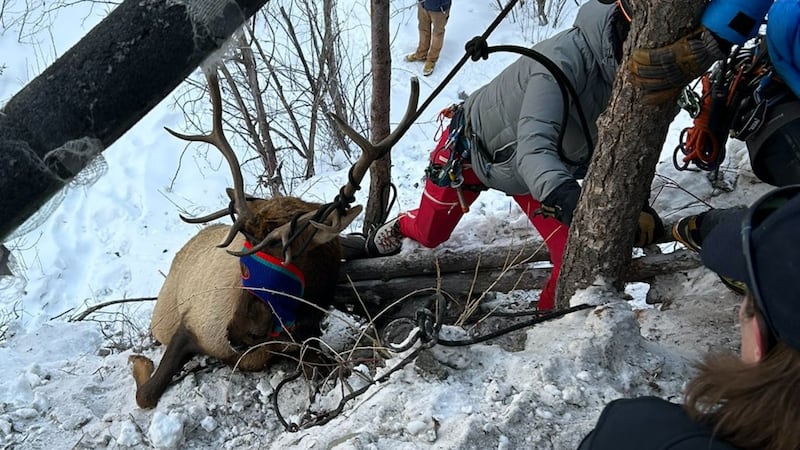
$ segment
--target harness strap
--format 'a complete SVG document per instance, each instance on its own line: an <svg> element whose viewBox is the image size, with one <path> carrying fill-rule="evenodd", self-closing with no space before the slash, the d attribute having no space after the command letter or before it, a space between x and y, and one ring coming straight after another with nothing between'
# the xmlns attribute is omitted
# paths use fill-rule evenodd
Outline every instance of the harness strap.
<svg viewBox="0 0 800 450"><path fill-rule="evenodd" d="M438 115L439 125L438 130L442 130L444 120L449 119L447 138L442 149L448 151L448 161L443 165L432 161L426 169L426 177L438 186L455 188L461 210L465 213L469 211L469 207L463 195L463 189L474 191L484 190L479 186L464 186L463 163L470 160L470 151L472 146L469 137L469 123L462 102L443 109ZM439 132L437 130L437 141Z"/></svg>

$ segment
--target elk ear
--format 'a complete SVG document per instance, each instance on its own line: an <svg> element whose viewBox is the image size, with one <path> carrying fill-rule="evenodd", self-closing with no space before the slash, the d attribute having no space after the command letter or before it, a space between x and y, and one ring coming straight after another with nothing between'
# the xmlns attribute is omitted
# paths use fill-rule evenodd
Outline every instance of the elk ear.
<svg viewBox="0 0 800 450"><path fill-rule="evenodd" d="M231 200L235 200L235 198L236 194L234 189L232 188L226 188L226 192L229 197ZM245 193L244 196L245 201L250 202L248 201L259 200L264 200L261 198L257 197Z"/></svg>
<svg viewBox="0 0 800 450"><path fill-rule="evenodd" d="M345 228L362 212L363 208L361 205L356 205L348 209L342 216L334 215L334 222L330 225L324 223L313 221L308 221L319 231L315 234L314 241L318 244L324 244L338 237L339 233Z"/></svg>

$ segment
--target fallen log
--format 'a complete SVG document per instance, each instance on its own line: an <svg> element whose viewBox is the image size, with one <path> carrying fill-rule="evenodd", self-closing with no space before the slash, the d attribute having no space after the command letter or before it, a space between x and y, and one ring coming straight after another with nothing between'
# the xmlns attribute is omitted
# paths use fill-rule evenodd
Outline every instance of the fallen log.
<svg viewBox="0 0 800 450"><path fill-rule="evenodd" d="M506 293L513 290L533 290L542 288L550 273L547 252L536 245L529 245L522 247L498 247L463 251L419 249L389 257L354 260L344 263L341 269L340 282L336 289L337 304L364 304L368 310L378 310L406 297L432 295L438 284L445 295L460 302L477 298L485 291ZM702 264L697 254L687 250L678 250L668 254L655 254L634 258L627 272L626 282L647 281L655 276L698 267Z"/></svg>

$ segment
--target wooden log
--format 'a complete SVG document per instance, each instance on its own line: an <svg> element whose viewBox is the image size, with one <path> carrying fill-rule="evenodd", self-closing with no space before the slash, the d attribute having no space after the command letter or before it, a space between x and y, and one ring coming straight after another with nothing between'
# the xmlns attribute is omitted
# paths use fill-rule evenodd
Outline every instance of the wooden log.
<svg viewBox="0 0 800 450"><path fill-rule="evenodd" d="M549 253L541 241L530 240L515 246L499 246L468 250L438 249L428 249L420 248L410 252L390 257L359 259L346 262L340 270L340 282L367 280L392 280L403 277L413 277L423 275L435 275L437 263L441 270L448 273L474 270L476 266L491 269L514 266L523 263L542 261L549 261Z"/></svg>
<svg viewBox="0 0 800 450"><path fill-rule="evenodd" d="M439 282L445 294L460 301L478 297L485 291L506 293L513 290L530 290L542 288L550 273L549 265L541 263L546 257L539 252L527 251L520 252L512 247L499 247L478 251L435 251L423 249L394 256L350 261L344 264L341 271L342 277L336 291L337 304L358 304L363 302L370 309L387 306L393 302L408 296L426 296L433 293ZM702 264L697 253L686 250L678 250L672 253L649 255L633 259L626 276L626 282L646 281L658 275L698 267ZM517 254L524 255L517 263L511 263ZM437 261L441 278L437 279Z"/></svg>

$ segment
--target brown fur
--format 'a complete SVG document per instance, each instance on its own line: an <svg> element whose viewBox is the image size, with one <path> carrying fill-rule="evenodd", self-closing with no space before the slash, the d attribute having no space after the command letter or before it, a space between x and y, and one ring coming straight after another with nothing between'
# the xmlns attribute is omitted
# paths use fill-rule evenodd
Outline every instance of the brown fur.
<svg viewBox="0 0 800 450"><path fill-rule="evenodd" d="M225 248L217 247L231 229L225 225L212 225L204 228L184 245L176 255L160 292L152 315L151 330L156 340L167 346L161 361L154 373L152 360L138 355L131 357L137 387L136 402L142 408L154 407L172 379L195 354L204 354L246 371L264 370L275 352L284 350L284 345L276 344L264 345L245 353L243 349L269 341L272 328L271 311L267 305L242 289L239 258L228 254ZM304 298L324 310L331 304L337 279L341 252L338 236L318 230L313 240L303 252L299 249L315 228L309 227L293 246L293 263L304 273L306 284ZM290 196L266 200L252 199L247 202L255 215L243 227L259 241L275 228L287 223L296 215L316 210L320 206ZM297 325L291 337L298 341L319 333L318 323L324 311L302 303L297 309ZM244 239L240 233L226 249L237 251L242 249ZM281 259L282 245L262 250Z"/></svg>
<svg viewBox="0 0 800 450"><path fill-rule="evenodd" d="M266 342L272 327L268 307L242 290L238 259L217 246L220 241L231 251L240 251L243 239L238 232L242 230L260 243L286 240L291 233L289 223L302 214L298 222L311 225L286 250L286 259L301 269L306 281L304 299L324 308L330 304L337 279L342 249L337 235L354 220L361 210L360 206L339 208L323 220L316 220L318 205L289 197L266 200L247 198L238 160L222 129L222 104L218 78L215 69L206 75L213 108L213 130L208 134L191 136L168 130L174 136L188 141L209 143L218 148L230 165L234 188L228 190L236 217L233 227L217 225L204 228L177 253L159 296L153 314L151 328L156 339L167 346L159 366L154 372L152 362L139 355L131 357L137 388L136 400L141 407L154 407L172 379L195 354L206 354L245 370L261 370L267 365L275 350L283 350L285 346L279 343L242 354L240 347ZM416 115L419 93L419 81L415 77L412 81L408 106L401 124L391 134L375 144L359 134L336 115L330 117L362 150L362 154L348 173L348 181L340 191L340 198L351 199L373 161L387 153L406 131ZM297 310L297 322L292 338L298 341L319 332L318 321L324 312L303 303ZM230 211L219 211L203 218L183 219L193 223L201 223L225 216ZM280 242L264 251L282 259L283 246Z"/></svg>

